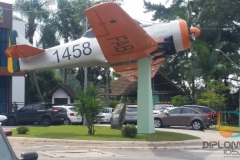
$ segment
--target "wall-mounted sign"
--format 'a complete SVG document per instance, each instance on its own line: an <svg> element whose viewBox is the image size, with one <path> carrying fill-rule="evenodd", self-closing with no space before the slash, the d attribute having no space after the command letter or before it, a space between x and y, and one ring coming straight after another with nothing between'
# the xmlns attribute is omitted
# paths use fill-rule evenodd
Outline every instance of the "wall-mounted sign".
<svg viewBox="0 0 240 160"><path fill-rule="evenodd" d="M3 11L3 9L0 5L0 23L4 22Z"/></svg>

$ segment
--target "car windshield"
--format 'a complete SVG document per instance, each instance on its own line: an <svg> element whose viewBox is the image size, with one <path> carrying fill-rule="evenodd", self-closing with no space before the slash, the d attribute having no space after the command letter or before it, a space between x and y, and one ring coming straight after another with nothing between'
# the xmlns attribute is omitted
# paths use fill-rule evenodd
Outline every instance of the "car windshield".
<svg viewBox="0 0 240 160"><path fill-rule="evenodd" d="M72 112L76 112L75 109L76 108L69 108Z"/></svg>
<svg viewBox="0 0 240 160"><path fill-rule="evenodd" d="M9 147L8 146L6 141L3 136L4 136L3 133L2 128L0 128L1 132L0 130L0 145L1 143L0 148L0 154L1 160L11 160L15 159Z"/></svg>
<svg viewBox="0 0 240 160"><path fill-rule="evenodd" d="M158 110L165 109L169 107L168 105L155 105L154 108L154 110Z"/></svg>

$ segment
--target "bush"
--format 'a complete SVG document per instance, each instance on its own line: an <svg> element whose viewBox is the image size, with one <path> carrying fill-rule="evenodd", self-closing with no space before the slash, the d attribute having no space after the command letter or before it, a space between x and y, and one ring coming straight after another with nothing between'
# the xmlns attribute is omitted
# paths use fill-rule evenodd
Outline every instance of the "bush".
<svg viewBox="0 0 240 160"><path fill-rule="evenodd" d="M125 137L135 138L137 134L137 130L136 126L131 124L132 125L129 124L125 125L122 129L122 136Z"/></svg>
<svg viewBox="0 0 240 160"><path fill-rule="evenodd" d="M29 128L25 126L21 126L16 129L19 135L20 134L26 134L29 130Z"/></svg>

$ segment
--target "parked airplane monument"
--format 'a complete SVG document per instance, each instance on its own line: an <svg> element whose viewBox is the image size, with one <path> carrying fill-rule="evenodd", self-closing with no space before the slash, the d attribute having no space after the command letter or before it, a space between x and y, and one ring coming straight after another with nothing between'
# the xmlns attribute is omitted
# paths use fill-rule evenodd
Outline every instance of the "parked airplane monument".
<svg viewBox="0 0 240 160"><path fill-rule="evenodd" d="M53 69L63 68L84 67L98 66L103 67L112 67L118 73L132 81L138 80L138 133L155 133L154 126L152 102L151 79L155 74L164 60L166 56L176 54L180 51L190 49L191 41L200 35L200 30L194 27L188 28L185 20L170 21L170 23L162 23L151 25L144 25L132 19L118 4L111 2L107 2L91 7L85 11L87 17L92 28L86 32L80 39L61 45L54 47L45 50L33 47L27 40L15 31L12 31L10 35L10 47L6 49L5 53L8 58L8 71L12 73L21 71L30 70Z"/></svg>

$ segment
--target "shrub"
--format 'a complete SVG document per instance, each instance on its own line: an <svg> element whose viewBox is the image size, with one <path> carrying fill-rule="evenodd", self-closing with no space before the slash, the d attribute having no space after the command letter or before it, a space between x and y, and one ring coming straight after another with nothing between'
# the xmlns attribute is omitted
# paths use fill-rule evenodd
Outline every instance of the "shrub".
<svg viewBox="0 0 240 160"><path fill-rule="evenodd" d="M125 137L135 138L137 134L137 130L136 126L131 124L132 125L129 124L125 125L122 129L122 136Z"/></svg>
<svg viewBox="0 0 240 160"><path fill-rule="evenodd" d="M29 128L25 126L21 126L16 129L19 135L20 134L26 134L29 130Z"/></svg>

